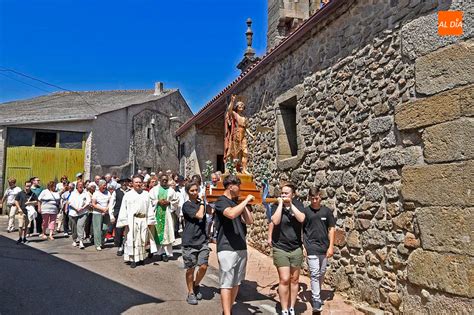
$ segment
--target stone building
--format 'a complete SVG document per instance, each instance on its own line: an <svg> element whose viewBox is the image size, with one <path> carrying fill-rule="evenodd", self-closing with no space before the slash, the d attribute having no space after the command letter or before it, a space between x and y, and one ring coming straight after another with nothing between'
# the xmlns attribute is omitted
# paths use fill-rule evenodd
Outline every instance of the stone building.
<svg viewBox="0 0 474 315"><path fill-rule="evenodd" d="M300 195L304 197L309 186L320 186L324 202L333 209L337 219L336 248L326 279L333 287L355 299L395 314L472 314L474 254L471 242L474 223L474 196L472 192L474 173L474 76L473 3L469 1L359 0L334 0L307 19L283 39L268 39L269 46L279 43L215 97L177 131L182 141L191 145L191 139L208 137L205 148L187 147L183 158L190 171L200 171L206 158L220 156L223 146L223 115L231 94L240 94L248 99L246 112L255 140L249 138L250 168L259 183L262 167L267 167L273 175L271 183L273 189L282 181L290 180L298 185ZM442 10L463 10L464 33L460 36L440 37L437 32L438 12ZM249 233L250 243L267 253L264 211L258 209L256 222ZM274 18L273 5L276 1L269 1L269 19ZM269 37L276 33L269 29Z"/></svg>
<svg viewBox="0 0 474 315"><path fill-rule="evenodd" d="M76 92L61 92L25 100L0 104L0 188L4 188L7 177L14 176L20 183L32 176L39 176L43 181L58 180L64 173L72 180L77 172L84 172L87 179L97 174L114 173L118 176L128 176L139 169L157 170L162 169L178 169L178 149L174 133L182 122L193 115L178 89L163 90L163 83L157 83L154 90L139 90Z"/></svg>

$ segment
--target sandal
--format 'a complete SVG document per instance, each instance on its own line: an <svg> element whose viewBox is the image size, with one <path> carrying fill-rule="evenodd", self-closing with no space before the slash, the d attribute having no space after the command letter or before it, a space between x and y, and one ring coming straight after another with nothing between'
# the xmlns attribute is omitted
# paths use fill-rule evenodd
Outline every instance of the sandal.
<svg viewBox="0 0 474 315"><path fill-rule="evenodd" d="M46 238L48 237L44 234L41 234L39 237L44 240L48 239Z"/></svg>
<svg viewBox="0 0 474 315"><path fill-rule="evenodd" d="M52 241L54 241L54 237L50 236L47 238Z"/></svg>

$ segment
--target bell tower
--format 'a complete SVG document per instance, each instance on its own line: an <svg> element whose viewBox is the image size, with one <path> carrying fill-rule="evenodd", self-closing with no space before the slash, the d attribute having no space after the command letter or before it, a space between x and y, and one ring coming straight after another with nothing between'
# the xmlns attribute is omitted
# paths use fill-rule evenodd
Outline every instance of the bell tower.
<svg viewBox="0 0 474 315"><path fill-rule="evenodd" d="M311 16L319 7L321 0L268 0L268 19L267 42L267 52L277 45L303 22Z"/></svg>

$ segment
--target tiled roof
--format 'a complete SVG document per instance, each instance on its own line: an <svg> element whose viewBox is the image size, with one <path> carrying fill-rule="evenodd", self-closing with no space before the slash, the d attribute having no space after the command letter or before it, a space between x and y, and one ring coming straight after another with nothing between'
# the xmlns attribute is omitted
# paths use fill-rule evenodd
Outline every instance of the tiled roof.
<svg viewBox="0 0 474 315"><path fill-rule="evenodd" d="M91 91L69 92L59 92L24 100L8 102L0 104L0 125L13 124L30 123L48 121L48 122L70 120L84 120L91 119L95 116L108 112L113 111L134 105L156 100L176 92L178 90L168 90L159 95L154 95L154 90L112 90L108 91Z"/></svg>
<svg viewBox="0 0 474 315"><path fill-rule="evenodd" d="M176 132L177 136L181 135L195 123L202 118L208 113L217 109L220 104L220 101L224 100L242 81L249 78L260 69L274 60L278 56L308 32L316 24L328 16L339 7L343 5L346 0L332 0L303 23L292 33L276 46L266 53L259 61L248 67L246 71L241 73L238 77L214 97L192 117L183 124ZM222 106L222 114L225 110L225 106Z"/></svg>

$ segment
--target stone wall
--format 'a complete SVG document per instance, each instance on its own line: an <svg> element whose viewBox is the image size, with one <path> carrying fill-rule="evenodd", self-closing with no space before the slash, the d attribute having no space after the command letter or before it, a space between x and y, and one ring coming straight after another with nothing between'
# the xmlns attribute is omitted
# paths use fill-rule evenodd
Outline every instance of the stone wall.
<svg viewBox="0 0 474 315"><path fill-rule="evenodd" d="M180 136L181 140L185 146L185 155L180 162L185 165L180 166L185 169L184 175L190 177L195 174L201 174L204 170L206 166L206 161L210 160L213 164L213 169L217 171L217 155L224 155L224 122L223 118L219 118L203 128L192 128Z"/></svg>
<svg viewBox="0 0 474 315"><path fill-rule="evenodd" d="M472 24L473 5L467 2L381 0L377 1L349 1L329 19L322 22L290 51L260 70L254 79L242 82L234 91L247 97L251 130L257 139L249 141L251 155L250 166L258 183L261 179L257 169L266 164L273 174L272 189L278 187L281 181L290 180L297 184L302 198L310 186L319 186L325 202L334 212L337 219L336 248L326 279L332 286L356 299L393 313L472 313L473 254L470 244L472 234L474 198L472 192L474 174L473 149L473 61ZM297 154L288 159L278 160L278 132L277 111L281 104L292 97L296 97ZM464 36L444 38L437 36L437 10L462 9L464 13ZM265 217L262 208L256 210L257 221L249 232L250 243L268 254Z"/></svg>
<svg viewBox="0 0 474 315"><path fill-rule="evenodd" d="M193 115L179 91L171 91L167 94L156 100L145 103L133 105L123 109L101 114L93 123L91 154L91 170L92 176L109 172L121 176L130 176L132 172L142 168L150 168L154 171L162 169L169 169L178 170L177 142L174 133L181 123ZM151 128L151 139L147 139L147 128ZM170 120L169 117L178 117L178 120ZM109 137L111 133L115 137ZM154 118L154 124L151 123Z"/></svg>

